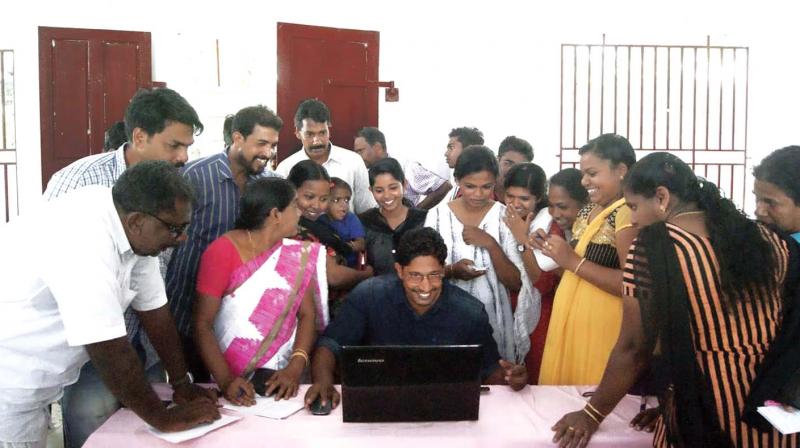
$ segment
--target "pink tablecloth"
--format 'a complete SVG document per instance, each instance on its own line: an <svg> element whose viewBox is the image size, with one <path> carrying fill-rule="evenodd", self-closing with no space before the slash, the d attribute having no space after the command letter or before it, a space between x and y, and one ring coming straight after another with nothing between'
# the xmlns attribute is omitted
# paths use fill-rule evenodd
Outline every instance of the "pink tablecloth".
<svg viewBox="0 0 800 448"><path fill-rule="evenodd" d="M284 448L297 447L353 448L360 447L401 448L435 446L439 448L454 447L518 447L553 446L551 427L564 413L581 409L585 400L580 394L590 387L554 386L532 386L515 393L509 387L493 386L491 391L481 396L479 421L420 423L342 423L341 405L328 416L313 416L305 409L285 420L273 420L260 417L246 416L241 420L197 439L179 444L188 447L233 447L238 448L271 446ZM90 437L85 446L89 448L160 447L174 446L155 437L148 433L144 422L129 410L123 409L116 413ZM590 443L594 447L652 447L652 434L637 432L627 425L639 408L639 398L628 396L607 418Z"/></svg>

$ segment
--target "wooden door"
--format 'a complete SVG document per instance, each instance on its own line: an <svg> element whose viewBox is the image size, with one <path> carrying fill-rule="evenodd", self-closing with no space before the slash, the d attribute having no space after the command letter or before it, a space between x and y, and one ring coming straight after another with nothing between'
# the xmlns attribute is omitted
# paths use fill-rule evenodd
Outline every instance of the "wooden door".
<svg viewBox="0 0 800 448"><path fill-rule="evenodd" d="M42 170L43 189L54 172L80 158L103 151L104 130L115 122L123 119L125 110L130 99L139 88L152 87L151 55L151 33L139 32L39 27L40 109Z"/></svg>
<svg viewBox="0 0 800 448"><path fill-rule="evenodd" d="M277 111L285 123L280 135L280 144L278 150L278 161L282 160L301 148L301 144L294 134L295 128L293 120L297 107L302 100L309 98L317 98L326 103L331 112L331 141L338 146L352 149L354 135L363 126L378 126L378 94L379 32L331 28L282 23L278 23L278 66Z"/></svg>

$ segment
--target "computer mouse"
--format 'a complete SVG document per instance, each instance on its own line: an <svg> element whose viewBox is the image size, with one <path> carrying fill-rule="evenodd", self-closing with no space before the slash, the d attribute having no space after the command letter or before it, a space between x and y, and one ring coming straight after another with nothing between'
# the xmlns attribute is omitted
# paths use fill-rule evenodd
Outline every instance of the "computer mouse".
<svg viewBox="0 0 800 448"><path fill-rule="evenodd" d="M332 409L332 401L330 398L324 406L322 404L322 399L318 395L314 402L310 406L310 410L313 415L327 415L331 413Z"/></svg>

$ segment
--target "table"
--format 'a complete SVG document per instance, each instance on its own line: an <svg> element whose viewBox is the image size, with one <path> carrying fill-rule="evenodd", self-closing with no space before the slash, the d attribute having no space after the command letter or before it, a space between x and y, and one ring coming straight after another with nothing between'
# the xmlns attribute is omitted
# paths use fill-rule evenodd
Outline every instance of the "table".
<svg viewBox="0 0 800 448"><path fill-rule="evenodd" d="M490 392L481 395L479 421L410 423L342 423L341 404L329 416L313 416L305 409L285 420L275 420L247 415L241 420L197 439L181 443L180 447L300 447L351 448L361 446L377 446L381 448L461 447L520 447L553 446L551 426L565 413L581 409L586 401L580 394L595 387L584 386L529 386L516 393L506 386L492 386ZM163 447L176 446L152 436L147 430L147 425L129 409L120 409L87 440L86 448ZM652 434L639 432L629 427L629 422L639 410L640 397L627 396L607 418L590 443L590 447L652 447ZM304 393L308 386L302 386L300 394Z"/></svg>

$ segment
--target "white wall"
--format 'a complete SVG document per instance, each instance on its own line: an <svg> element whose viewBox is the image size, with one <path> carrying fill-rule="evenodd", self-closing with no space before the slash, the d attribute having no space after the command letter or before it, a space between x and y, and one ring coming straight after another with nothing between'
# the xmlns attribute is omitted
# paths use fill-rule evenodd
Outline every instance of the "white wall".
<svg viewBox="0 0 800 448"><path fill-rule="evenodd" d="M17 124L21 211L41 194L37 26L117 29L152 32L153 77L182 93L196 108L208 130L196 139L191 155L207 154L220 149L222 116L244 106L260 103L276 106L276 22L284 22L381 31L380 79L395 81L401 93L400 103L380 103L380 128L386 133L391 151L444 168L442 161L448 130L461 125L477 126L485 133L489 147L495 147L507 135L514 134L533 142L537 161L549 173L556 171L559 140L560 43L599 43L604 32L608 43L704 45L706 36L711 34L712 44L750 46L749 166L774 149L800 141L797 107L800 103L800 33L796 33L797 2L703 2L679 0L668 2L608 0L604 1L522 2L500 1L404 2L350 1L258 2L234 1L199 3L141 0L134 3L117 0L87 0L79 2L45 1L25 2L25 9L1 20L0 48L14 48L16 61ZM219 38L222 87L217 87L215 42ZM747 210L753 209L753 200L748 197Z"/></svg>

